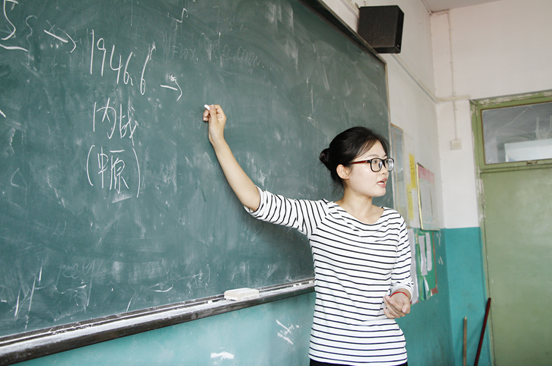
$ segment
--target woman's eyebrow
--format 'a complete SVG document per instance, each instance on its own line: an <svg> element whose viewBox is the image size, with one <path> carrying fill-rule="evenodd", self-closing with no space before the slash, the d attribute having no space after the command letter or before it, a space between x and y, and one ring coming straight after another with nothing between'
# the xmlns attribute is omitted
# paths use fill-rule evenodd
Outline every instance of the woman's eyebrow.
<svg viewBox="0 0 552 366"><path fill-rule="evenodd" d="M378 155L374 153L375 154L371 154L367 156L366 157L366 158L375 157L379 158L379 156ZM382 158L386 158L388 157L387 154L384 154Z"/></svg>

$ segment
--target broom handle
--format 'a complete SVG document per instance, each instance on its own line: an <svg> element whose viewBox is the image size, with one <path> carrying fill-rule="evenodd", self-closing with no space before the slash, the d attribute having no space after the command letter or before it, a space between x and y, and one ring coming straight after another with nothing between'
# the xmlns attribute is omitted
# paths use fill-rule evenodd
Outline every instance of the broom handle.
<svg viewBox="0 0 552 366"><path fill-rule="evenodd" d="M464 319L463 326L464 324L463 333L463 366L467 366L467 317L465 317Z"/></svg>
<svg viewBox="0 0 552 366"><path fill-rule="evenodd" d="M481 333L477 352L474 366L477 366L479 361L480 354L485 333L490 307L491 303L491 298L488 298L486 308L484 321Z"/></svg>

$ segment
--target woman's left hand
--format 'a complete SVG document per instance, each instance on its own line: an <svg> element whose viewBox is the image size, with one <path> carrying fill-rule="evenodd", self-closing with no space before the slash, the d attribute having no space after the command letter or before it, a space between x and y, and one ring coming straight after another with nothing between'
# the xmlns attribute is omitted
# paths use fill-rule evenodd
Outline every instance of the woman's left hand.
<svg viewBox="0 0 552 366"><path fill-rule="evenodd" d="M384 308L384 312L387 317L391 319L404 317L406 315L410 312L410 299L404 294L400 292L396 292L392 297L388 296L384 296L384 302L386 306Z"/></svg>

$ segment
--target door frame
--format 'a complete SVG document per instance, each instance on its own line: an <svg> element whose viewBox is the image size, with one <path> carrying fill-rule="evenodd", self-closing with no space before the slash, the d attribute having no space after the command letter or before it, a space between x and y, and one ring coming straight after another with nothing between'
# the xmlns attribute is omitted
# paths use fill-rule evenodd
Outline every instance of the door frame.
<svg viewBox="0 0 552 366"><path fill-rule="evenodd" d="M470 100L470 104L476 173L476 181L479 216L479 222L481 230L482 249L485 277L487 292L490 293L490 278L488 270L487 245L485 226L485 194L483 185L482 174L519 170L527 170L549 168L552 166L552 159L539 160L490 164L485 164L484 138L483 135L482 114L484 110L510 107L542 103L548 102L552 102L552 90L499 97ZM489 330L491 355L494 365L495 353L492 318L493 317L489 317Z"/></svg>

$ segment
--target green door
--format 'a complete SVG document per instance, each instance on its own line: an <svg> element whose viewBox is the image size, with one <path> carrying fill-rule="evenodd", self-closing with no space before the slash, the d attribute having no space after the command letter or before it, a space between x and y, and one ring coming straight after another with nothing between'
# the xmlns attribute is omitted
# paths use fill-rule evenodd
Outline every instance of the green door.
<svg viewBox="0 0 552 366"><path fill-rule="evenodd" d="M482 173L483 189L484 228L486 245L489 295L492 299L490 318L492 329L495 366L517 365L552 365L552 315L550 311L552 304L552 168L536 169L521 169L513 171Z"/></svg>
<svg viewBox="0 0 552 366"><path fill-rule="evenodd" d="M481 180L480 203L485 246L488 292L491 299L490 325L494 366L520 365L537 366L552 365L552 314L549 310L552 306L552 91L524 95L473 101L472 112L478 174Z"/></svg>

